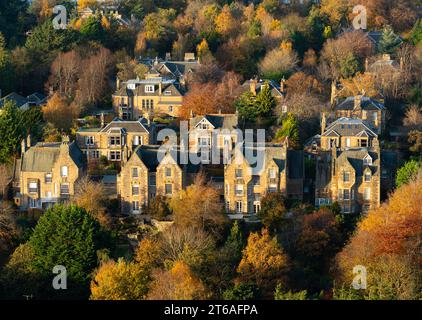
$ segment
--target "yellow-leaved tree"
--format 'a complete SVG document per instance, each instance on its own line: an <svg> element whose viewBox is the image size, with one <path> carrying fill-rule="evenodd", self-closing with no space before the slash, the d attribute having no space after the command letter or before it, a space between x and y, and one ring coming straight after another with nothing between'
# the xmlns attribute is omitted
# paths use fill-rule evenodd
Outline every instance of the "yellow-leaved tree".
<svg viewBox="0 0 422 320"><path fill-rule="evenodd" d="M91 295L90 299L95 300L138 300L145 299L148 291L148 285L150 281L148 272L138 264L133 262L126 262L122 259L120 259L116 262L111 260L102 264L97 271L91 283Z"/></svg>
<svg viewBox="0 0 422 320"><path fill-rule="evenodd" d="M156 270L154 276L154 281L152 282L150 291L148 295L148 299L153 300L199 300L206 299L207 295L205 287L197 277L193 273L187 264L181 261L177 261L170 270Z"/></svg>
<svg viewBox="0 0 422 320"><path fill-rule="evenodd" d="M289 267L288 257L278 243L276 237L272 237L267 229L262 229L261 233L251 233L248 238L247 245L243 251L243 257L237 269L239 276L238 280L245 283L254 283L260 288L264 297L272 297L275 287L279 284L283 285L285 282L286 273Z"/></svg>

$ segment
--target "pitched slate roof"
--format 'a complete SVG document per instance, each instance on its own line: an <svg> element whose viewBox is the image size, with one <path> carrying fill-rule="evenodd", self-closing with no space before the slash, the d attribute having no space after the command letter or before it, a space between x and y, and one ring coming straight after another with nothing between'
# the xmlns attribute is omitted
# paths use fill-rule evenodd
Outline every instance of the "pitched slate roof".
<svg viewBox="0 0 422 320"><path fill-rule="evenodd" d="M175 80L171 79L157 78L150 78L152 79L138 80L134 79L123 82L118 90L113 94L116 96L155 96L159 95L159 84L161 83L162 87L161 91L162 91L161 95L166 96L165 91L169 92L168 96L182 96L186 93L184 91ZM154 85L154 92L146 92L144 88L148 85ZM129 89L129 86L135 86L135 89Z"/></svg>
<svg viewBox="0 0 422 320"><path fill-rule="evenodd" d="M193 128L197 126L204 118L212 124L215 129L225 129L232 130L236 128L237 128L238 122L238 116L235 114L206 114L208 115L201 116L197 116L195 117L190 120L191 128Z"/></svg>
<svg viewBox="0 0 422 320"><path fill-rule="evenodd" d="M249 144L244 147L242 151L245 161L249 164L253 171L253 174L261 174L263 169L270 163L273 162L278 166L280 172L284 170L286 166L286 159L283 153L284 149L282 144L272 144L268 143L262 144ZM248 159L248 153L254 158ZM236 150L233 150L233 155L235 155ZM232 158L232 163L234 162Z"/></svg>
<svg viewBox="0 0 422 320"><path fill-rule="evenodd" d="M139 120L132 121L128 120L123 120L119 118L116 118L99 131L102 132L107 132L111 129L114 128L118 128L122 129L126 132L140 132L149 133L145 126L141 123L141 119Z"/></svg>
<svg viewBox="0 0 422 320"><path fill-rule="evenodd" d="M55 164L60 154L62 142L45 143L41 142L30 148L23 154L21 171L28 172L50 172ZM84 163L84 158L82 153L74 141L68 144L69 150L69 154L72 159L78 167L82 167Z"/></svg>
<svg viewBox="0 0 422 320"><path fill-rule="evenodd" d="M157 168L160 164L159 160L164 158L164 156L168 153L180 167L190 173L194 173L199 171L200 167L199 165L195 165L189 162L188 164L180 164L180 150L172 147L171 152L168 148L167 150L158 145L143 145L138 147L135 151L133 156L138 157L144 164L150 172L156 172Z"/></svg>
<svg viewBox="0 0 422 320"><path fill-rule="evenodd" d="M338 119L329 125L326 129L322 136L363 136L365 135L369 137L377 137L377 134L366 124L360 119L342 117Z"/></svg>
<svg viewBox="0 0 422 320"><path fill-rule="evenodd" d="M27 97L27 101L32 103L36 103L37 105L41 104L45 102L47 98L46 96L40 93L36 92Z"/></svg>
<svg viewBox="0 0 422 320"><path fill-rule="evenodd" d="M380 102L369 97L363 96L361 96L361 106L362 110L381 110L385 109L385 106ZM349 97L335 107L336 110L353 110L355 105L355 97Z"/></svg>
<svg viewBox="0 0 422 320"><path fill-rule="evenodd" d="M267 83L270 85L272 95L275 97L284 97L283 93L280 91L279 87L274 81L270 80L265 80L261 79L257 80L252 79L245 81L242 85L243 90L246 92L246 91L250 91L250 86L252 81L257 81L256 86L256 93L258 94L261 90L261 86Z"/></svg>
<svg viewBox="0 0 422 320"><path fill-rule="evenodd" d="M365 148L357 148L355 149L351 149L340 151L336 151L338 152L336 164L337 168L340 169L348 162L355 170L357 176L363 176L364 168L369 167L374 175L377 171L377 167L376 165L379 160L379 155L375 152L369 151ZM363 159L368 155L372 158L372 165L364 165Z"/></svg>
<svg viewBox="0 0 422 320"><path fill-rule="evenodd" d="M28 102L26 98L16 93L17 92L13 92L0 99L0 107L2 107L6 101L13 101L15 102L17 107L19 108L26 104Z"/></svg>

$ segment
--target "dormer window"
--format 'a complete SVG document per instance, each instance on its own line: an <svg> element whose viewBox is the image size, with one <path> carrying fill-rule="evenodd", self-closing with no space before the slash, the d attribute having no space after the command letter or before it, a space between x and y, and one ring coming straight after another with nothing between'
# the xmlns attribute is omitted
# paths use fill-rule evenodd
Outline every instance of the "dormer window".
<svg viewBox="0 0 422 320"><path fill-rule="evenodd" d="M372 159L368 154L363 160L363 164L366 165L372 165Z"/></svg>
<svg viewBox="0 0 422 320"><path fill-rule="evenodd" d="M145 92L148 93L154 93L154 85L146 85L145 88Z"/></svg>
<svg viewBox="0 0 422 320"><path fill-rule="evenodd" d="M165 92L164 90L164 95L168 96L171 95L171 91L170 90L166 90Z"/></svg>
<svg viewBox="0 0 422 320"><path fill-rule="evenodd" d="M364 181L366 182L370 182L371 180L371 174L370 172L366 172L364 175Z"/></svg>
<svg viewBox="0 0 422 320"><path fill-rule="evenodd" d="M269 171L269 175L270 179L275 179L276 177L276 170L274 168L270 168Z"/></svg>
<svg viewBox="0 0 422 320"><path fill-rule="evenodd" d="M134 83L129 83L127 86L127 88L131 90L135 90L136 88L136 84Z"/></svg>
<svg viewBox="0 0 422 320"><path fill-rule="evenodd" d="M208 130L209 128L209 124L205 122L202 122L199 126L200 129L204 130Z"/></svg>

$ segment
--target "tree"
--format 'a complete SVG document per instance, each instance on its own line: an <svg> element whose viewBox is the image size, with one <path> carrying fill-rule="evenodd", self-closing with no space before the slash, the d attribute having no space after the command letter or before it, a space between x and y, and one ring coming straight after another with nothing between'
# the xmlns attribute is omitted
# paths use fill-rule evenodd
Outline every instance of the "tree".
<svg viewBox="0 0 422 320"><path fill-rule="evenodd" d="M261 202L261 208L259 212L258 211L258 216L265 227L271 230L280 230L284 225L286 221L287 217L287 210L284 203L285 201L284 197L280 191L276 193L269 193L264 196Z"/></svg>
<svg viewBox="0 0 422 320"><path fill-rule="evenodd" d="M391 26L386 26L383 30L382 35L379 41L377 50L381 53L393 53L398 46L401 42L401 40L394 32L394 31Z"/></svg>
<svg viewBox="0 0 422 320"><path fill-rule="evenodd" d="M198 175L195 179L194 183L180 192L180 196L171 198L170 205L173 212L175 225L186 227L190 227L188 226L210 231L217 235L226 222L225 216L223 213L223 208L218 191L205 183L205 175Z"/></svg>
<svg viewBox="0 0 422 320"><path fill-rule="evenodd" d="M258 116L258 110L257 110L255 102L256 98L250 91L248 91L244 93L236 100L235 105L240 117L250 122L255 122Z"/></svg>
<svg viewBox="0 0 422 320"><path fill-rule="evenodd" d="M323 267L325 262L329 261L332 256L336 253L340 245L341 237L338 223L335 216L331 210L327 208L320 208L319 210L304 216L302 228L297 240L295 251L301 260L307 262L312 261L312 265L316 267L321 264Z"/></svg>
<svg viewBox="0 0 422 320"><path fill-rule="evenodd" d="M73 103L69 105L68 99L56 93L51 97L49 98L46 105L42 107L42 110L45 120L61 131L69 132L73 125L74 118L75 120L79 114L79 108Z"/></svg>
<svg viewBox="0 0 422 320"><path fill-rule="evenodd" d="M336 280L335 297L345 297L351 299L419 299L421 290L420 280L421 274L421 260L420 235L422 231L422 217L420 213L420 203L422 199L422 182L420 178L415 181L402 185L391 194L388 201L378 208L369 212L367 216L359 223L356 231L349 243L336 257L336 263L333 273ZM350 286L355 275L352 269L356 265L364 265L367 270L367 290L355 290Z"/></svg>
<svg viewBox="0 0 422 320"><path fill-rule="evenodd" d="M274 294L274 300L306 300L307 298L307 292L306 290L297 292L287 291L289 292L284 292L282 287L281 285L277 285L276 290Z"/></svg>
<svg viewBox="0 0 422 320"><path fill-rule="evenodd" d="M74 98L77 87L77 82L80 71L80 62L81 58L78 53L74 50L68 52L64 53L60 53L53 62L51 66L50 75L48 82L48 86L52 86L61 96L65 96L69 98Z"/></svg>
<svg viewBox="0 0 422 320"><path fill-rule="evenodd" d="M408 128L412 130L415 130L422 131L422 108L417 106L418 105L411 105L411 106L407 108L403 122L403 125Z"/></svg>
<svg viewBox="0 0 422 320"><path fill-rule="evenodd" d="M0 163L3 163L9 161L11 156L16 155L19 149L21 142L24 137L25 132L24 131L21 111L17 108L15 103L11 101L6 101L3 106L2 111L0 115L0 134L1 138L0 143Z"/></svg>
<svg viewBox="0 0 422 320"><path fill-rule="evenodd" d="M34 256L33 250L29 243L25 243L18 246L11 255L9 260L0 273L0 298L9 299L22 299L24 295L31 295L36 296L40 293L41 281L39 273L33 268L32 263Z"/></svg>
<svg viewBox="0 0 422 320"><path fill-rule="evenodd" d="M145 205L142 211L144 214L158 220L163 220L167 218L171 215L171 211L169 207L168 200L165 196L159 195L158 195L152 199L147 205Z"/></svg>
<svg viewBox="0 0 422 320"><path fill-rule="evenodd" d="M242 282L247 283L249 282L256 283L263 293L264 297L272 296L277 283L284 283L285 281L286 272L288 269L288 258L287 256L277 242L276 238L271 238L268 229L264 229L259 233L251 233L248 238L247 245L243 252L243 257L238 267L239 279Z"/></svg>
<svg viewBox="0 0 422 320"><path fill-rule="evenodd" d="M94 217L100 224L102 226L106 228L110 227L111 222L111 218L106 211L106 206L107 196L105 192L104 184L91 181L88 177L84 177L78 181L75 186L75 194L72 200L75 204L77 206L84 209Z"/></svg>
<svg viewBox="0 0 422 320"><path fill-rule="evenodd" d="M10 54L6 49L6 46L5 39L2 33L0 31L0 86L4 91L8 92L12 90L13 90L13 80L12 63L11 59Z"/></svg>
<svg viewBox="0 0 422 320"><path fill-rule="evenodd" d="M45 289L47 293L51 290L50 295L61 295L79 298L88 295L90 277L92 270L97 266L97 251L105 246L104 235L97 221L92 218L85 210L73 205L67 206L61 205L57 205L52 208L47 210L40 218L30 238L29 243L34 253L34 258L32 262L33 268L43 276L49 284ZM61 265L66 267L68 280L68 290L57 291L50 289L51 275L53 268L57 265Z"/></svg>
<svg viewBox="0 0 422 320"><path fill-rule="evenodd" d="M408 138L408 142L413 144L409 147L409 149L410 151L414 153L419 155L422 154L422 132L414 130L410 132Z"/></svg>
<svg viewBox="0 0 422 320"><path fill-rule="evenodd" d="M107 92L109 90L108 75L112 61L110 50L100 47L95 54L84 60L81 64L81 68L82 72L78 81L78 89L76 95L76 101L81 105L88 105L97 104L100 100Z"/></svg>
<svg viewBox="0 0 422 320"><path fill-rule="evenodd" d="M370 73L363 73L358 72L354 77L347 79L341 79L340 81L344 89L340 91L340 95L343 97L357 96L363 94L369 97L377 97L379 94L379 88L377 87L376 78Z"/></svg>
<svg viewBox="0 0 422 320"><path fill-rule="evenodd" d="M12 204L4 200L0 200L0 253L4 251L5 252L11 248L17 235L18 235L16 219L14 215Z"/></svg>
<svg viewBox="0 0 422 320"><path fill-rule="evenodd" d="M193 274L188 265L178 260L169 271L157 270L154 274L154 278L148 295L148 299L153 300L204 300L207 296L206 289L199 279Z"/></svg>
<svg viewBox="0 0 422 320"><path fill-rule="evenodd" d="M294 147L298 147L299 145L299 134L298 123L295 116L291 113L288 113L286 117L282 120L282 127L276 132L275 139L278 141L288 138L289 142L289 146L290 145Z"/></svg>
<svg viewBox="0 0 422 320"><path fill-rule="evenodd" d="M223 293L223 299L226 300L252 300L256 299L259 294L259 290L256 285L252 284L244 283L239 283L228 289Z"/></svg>
<svg viewBox="0 0 422 320"><path fill-rule="evenodd" d="M333 79L348 78L355 75L357 72L362 71L365 58L372 54L373 48L372 44L364 32L360 31L353 31L344 33L336 39L327 39L321 52L321 62L319 68L319 72L322 77L326 79Z"/></svg>
<svg viewBox="0 0 422 320"><path fill-rule="evenodd" d="M396 177L396 187L398 188L401 186L410 182L416 178L419 170L421 166L420 162L419 162L415 160L411 160L407 162L402 166L402 167L398 169Z"/></svg>
<svg viewBox="0 0 422 320"><path fill-rule="evenodd" d="M158 261L162 261L164 265L174 264L177 261L182 261L185 263L196 272L201 270L214 250L215 246L215 241L209 234L200 229L189 226L186 227L174 226L169 228L159 236L158 243L159 253L154 253L154 256L159 256ZM143 259L138 252L137 256L138 260Z"/></svg>
<svg viewBox="0 0 422 320"><path fill-rule="evenodd" d="M11 180L11 167L7 164L3 164L0 164L0 199L6 199L7 197L7 189Z"/></svg>
<svg viewBox="0 0 422 320"><path fill-rule="evenodd" d="M260 73L267 79L272 79L278 81L283 77L289 76L288 75L298 63L298 59L297 55L290 46L283 48L277 48L272 50L268 52L260 63L259 66Z"/></svg>
<svg viewBox="0 0 422 320"><path fill-rule="evenodd" d="M210 50L208 44L207 40L204 38L197 46L197 51L198 61L200 61L202 63L208 63L214 59Z"/></svg>
<svg viewBox="0 0 422 320"><path fill-rule="evenodd" d="M145 299L148 291L149 277L148 272L135 262L126 262L122 259L120 259L116 262L111 260L102 264L96 272L94 278L91 282L91 300L141 300Z"/></svg>
<svg viewBox="0 0 422 320"><path fill-rule="evenodd" d="M268 82L256 96L255 100L255 104L257 111L259 117L264 117L271 116L274 108L275 108L276 104L275 99L272 95L270 87Z"/></svg>
<svg viewBox="0 0 422 320"><path fill-rule="evenodd" d="M415 46L422 42L422 19L419 19L414 26L412 30L412 32L410 38Z"/></svg>
<svg viewBox="0 0 422 320"><path fill-rule="evenodd" d="M234 35L238 30L238 23L232 13L229 6L226 3L222 9L219 15L215 18L216 31L222 35L224 37L229 37Z"/></svg>

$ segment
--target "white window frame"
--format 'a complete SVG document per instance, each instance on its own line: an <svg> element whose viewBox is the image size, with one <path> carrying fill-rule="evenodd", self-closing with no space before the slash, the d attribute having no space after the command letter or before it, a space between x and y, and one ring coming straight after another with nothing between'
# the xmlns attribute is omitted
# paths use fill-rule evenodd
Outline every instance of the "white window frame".
<svg viewBox="0 0 422 320"><path fill-rule="evenodd" d="M94 136L86 136L85 139L85 143L87 146L91 146L94 145Z"/></svg>
<svg viewBox="0 0 422 320"><path fill-rule="evenodd" d="M236 212L239 213L243 213L243 202L241 201L236 201Z"/></svg>
<svg viewBox="0 0 422 320"><path fill-rule="evenodd" d="M244 194L244 188L243 184L236 184L235 187L235 195L238 196L243 196Z"/></svg>
<svg viewBox="0 0 422 320"><path fill-rule="evenodd" d="M62 166L61 169L61 177L68 177L68 167L66 166Z"/></svg>
<svg viewBox="0 0 422 320"><path fill-rule="evenodd" d="M155 86L153 85L145 85L145 92L148 93L154 93L155 91Z"/></svg>
<svg viewBox="0 0 422 320"><path fill-rule="evenodd" d="M369 201L367 200L371 200L371 188L369 187L365 187L364 190L364 197L363 195L364 200Z"/></svg>

